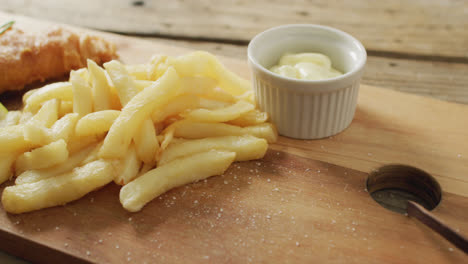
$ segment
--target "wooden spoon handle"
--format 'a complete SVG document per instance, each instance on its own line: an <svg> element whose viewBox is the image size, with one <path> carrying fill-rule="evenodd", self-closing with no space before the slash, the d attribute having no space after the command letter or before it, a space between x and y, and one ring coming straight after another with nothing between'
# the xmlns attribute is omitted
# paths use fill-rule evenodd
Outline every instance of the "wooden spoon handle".
<svg viewBox="0 0 468 264"><path fill-rule="evenodd" d="M467 238L460 234L444 223L430 212L420 205L412 201L408 201L407 206L407 211L408 215L417 218L421 222L442 236L447 240L467 254L468 254L468 242Z"/></svg>

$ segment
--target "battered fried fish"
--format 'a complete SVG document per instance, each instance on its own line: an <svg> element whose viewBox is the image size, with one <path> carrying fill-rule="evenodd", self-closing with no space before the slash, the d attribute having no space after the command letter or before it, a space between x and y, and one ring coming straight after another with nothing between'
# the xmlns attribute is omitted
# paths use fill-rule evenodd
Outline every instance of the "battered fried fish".
<svg viewBox="0 0 468 264"><path fill-rule="evenodd" d="M86 60L89 58L100 64L108 61L117 58L115 46L101 38L84 33L78 34L67 29L59 27L55 27L44 32L25 32L20 29L14 27L0 35L0 93L9 90L18 90L23 88L27 84L37 81L44 81L47 79L59 77L66 75L73 69L77 69L86 66Z"/></svg>

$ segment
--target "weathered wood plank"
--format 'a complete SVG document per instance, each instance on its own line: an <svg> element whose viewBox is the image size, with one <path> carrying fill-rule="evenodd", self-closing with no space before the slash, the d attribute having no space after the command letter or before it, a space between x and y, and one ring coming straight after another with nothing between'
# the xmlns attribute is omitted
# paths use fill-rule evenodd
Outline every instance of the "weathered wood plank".
<svg viewBox="0 0 468 264"><path fill-rule="evenodd" d="M363 83L421 95L433 97L438 99L460 103L468 104L468 91L467 87L468 81L468 64L460 63L436 62L421 60L414 60L373 56L369 56L367 63L366 70L363 77ZM193 49L205 50L216 54L239 59L246 60L247 56L246 46L200 41L187 41L156 38L144 38L156 42Z"/></svg>
<svg viewBox="0 0 468 264"><path fill-rule="evenodd" d="M355 119L348 129L336 136L319 140L295 140L282 137L261 161L238 163L222 176L175 189L152 202L139 214L130 214L122 209L118 201L118 186L111 185L68 205L25 214L12 216L0 209L0 223L3 245L14 253L34 260L55 261L54 256L23 245L29 241L55 249L57 254L65 253L99 263L133 262L142 263L190 262L237 263L255 262L264 263L312 263L335 262L358 263L388 262L407 263L462 263L465 255L426 228L403 216L387 211L376 204L364 189L368 171L389 162L405 163L425 169L439 180L444 191L442 203L433 211L447 223L463 233L468 229L467 166L468 148L466 123L460 123L459 118L468 115L468 107L363 85L361 90ZM129 63L140 63L156 52L179 54L189 51L170 45L103 33L117 43L123 60ZM249 74L245 61L221 57L226 66L245 77ZM7 240L10 234L15 234L16 240ZM33 25L42 23L30 19Z"/></svg>
<svg viewBox="0 0 468 264"><path fill-rule="evenodd" d="M350 33L362 41L369 51L382 51L402 54L417 54L430 58L444 56L452 57L451 61L468 62L468 21L467 17L468 1L458 0L424 0L406 1L400 0L382 1L362 0L364 1L328 0L307 1L303 0L279 1L266 0L258 1L231 0L209 1L189 1L179 0L167 1L99 0L86 0L78 1L70 0L16 1L0 0L2 9L6 11L76 25L109 31L190 38L211 39L239 43L246 43L256 34L266 29L277 25L293 23L312 23L333 26Z"/></svg>

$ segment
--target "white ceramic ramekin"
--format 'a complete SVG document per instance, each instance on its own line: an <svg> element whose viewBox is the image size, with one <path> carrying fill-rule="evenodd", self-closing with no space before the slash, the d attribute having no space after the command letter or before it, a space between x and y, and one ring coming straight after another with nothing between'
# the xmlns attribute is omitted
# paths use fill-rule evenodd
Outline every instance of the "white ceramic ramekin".
<svg viewBox="0 0 468 264"><path fill-rule="evenodd" d="M251 70L254 90L259 107L270 115L271 120L277 127L279 134L292 138L303 139L316 139L331 136L344 130L351 122L355 112L360 81L366 61L367 55L364 47L358 40L346 33L330 27L306 24L298 24L296 25L286 25L273 28L259 34L252 39L248 47L248 59ZM278 75L267 69L276 64L281 56L288 52L292 53L307 52L317 52L326 55L331 59L333 67L344 73L343 75L335 78L315 81L294 79Z"/></svg>

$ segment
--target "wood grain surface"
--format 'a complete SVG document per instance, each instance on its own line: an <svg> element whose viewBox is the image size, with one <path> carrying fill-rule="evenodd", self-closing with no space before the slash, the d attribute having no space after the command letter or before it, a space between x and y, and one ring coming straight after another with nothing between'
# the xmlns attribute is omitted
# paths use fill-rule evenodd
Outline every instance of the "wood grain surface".
<svg viewBox="0 0 468 264"><path fill-rule="evenodd" d="M465 118L468 114L468 106L362 85L356 115L352 125L339 135L323 140L295 140L282 137L277 144L272 145L264 160L234 164L224 175L173 190L152 202L141 213L133 214L124 211L118 201L119 186L110 185L68 205L20 215L9 215L0 209L0 245L2 249L38 262L49 263L61 255L103 263L207 262L212 263L306 263L313 262L380 263L384 262L405 263L462 263L467 257L417 221L386 210L378 205L364 189L368 171L388 163L405 163L424 169L437 178L443 189L442 203L432 212L463 234L468 231L468 124ZM117 43L122 61L129 63L144 62L153 53L182 54L188 50L160 43L101 33ZM245 61L223 57L222 61L230 68L245 77L249 75ZM49 26L27 18L15 17L22 25ZM48 249L30 250L29 242ZM12 17L0 13L0 17Z"/></svg>
<svg viewBox="0 0 468 264"><path fill-rule="evenodd" d="M468 67L468 29L466 15L468 8L468 2L456 0L404 1L399 0L383 1L360 0L356 1L305 1L301 0L287 1L189 1L126 0L112 1L108 0L56 1L49 0L37 1L0 0L0 10L85 27L122 33L172 45L195 49L207 50L215 54L244 60L246 55L246 44L251 37L263 30L273 26L288 23L315 23L333 26L351 33L364 43L369 53L367 68L362 83L433 97L444 100L468 104L468 93L466 88Z"/></svg>
<svg viewBox="0 0 468 264"><path fill-rule="evenodd" d="M414 219L386 210L373 201L365 189L366 173L356 171L283 152L271 150L263 160L235 164L222 176L172 190L149 204L141 212L134 214L126 212L118 201L119 186L110 185L68 205L20 215L9 215L0 209L1 237L0 244L4 250L7 242L15 245L15 253L42 263L49 263L65 253L76 259L80 258L99 263L316 263L332 262L361 263L461 263L465 258L464 254ZM468 198L445 192L443 201L433 212L458 230L468 230ZM39 254L30 247L23 247L26 240L54 249L46 254ZM15 234L22 239L10 241L4 239L5 229Z"/></svg>
<svg viewBox="0 0 468 264"><path fill-rule="evenodd" d="M156 1L103 0L99 1L83 1L63 0L59 2L52 0L40 1L2 1L2 8L6 11L19 11L24 14L50 20L50 14L59 22L122 33L137 33L141 34L213 40L223 40L227 42L246 43L256 34L276 25L296 23L308 23L328 25L347 31L361 40L369 51L379 51L428 56L449 56L464 61L468 60L468 21L466 17L467 1L453 0L442 1L434 0L426 0L406 1L402 0L378 1L367 0L363 1L330 0L308 1L302 0L280 1L245 1L241 0L201 1L192 1L176 0L168 2Z"/></svg>

